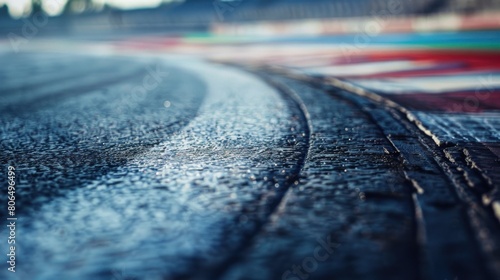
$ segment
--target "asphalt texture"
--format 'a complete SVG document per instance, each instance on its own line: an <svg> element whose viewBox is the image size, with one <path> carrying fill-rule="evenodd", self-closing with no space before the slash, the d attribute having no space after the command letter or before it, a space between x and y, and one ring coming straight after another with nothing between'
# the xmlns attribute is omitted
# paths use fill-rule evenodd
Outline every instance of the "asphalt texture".
<svg viewBox="0 0 500 280"><path fill-rule="evenodd" d="M0 72L1 148L0 161L4 167L0 179L6 181L8 164L16 167L16 196L18 247L18 272L13 276L4 268L0 272L1 279L448 279L496 279L500 274L500 229L493 213L481 205L479 196L473 193L429 137L420 132L401 112L338 88L289 78L262 71L253 71L189 59L38 53L2 54ZM7 242L0 242L1 252L7 251ZM0 204L7 205L6 195L1 195ZM7 213L1 210L0 220L5 220ZM470 180L482 177L471 173ZM0 236L8 236L5 227Z"/></svg>

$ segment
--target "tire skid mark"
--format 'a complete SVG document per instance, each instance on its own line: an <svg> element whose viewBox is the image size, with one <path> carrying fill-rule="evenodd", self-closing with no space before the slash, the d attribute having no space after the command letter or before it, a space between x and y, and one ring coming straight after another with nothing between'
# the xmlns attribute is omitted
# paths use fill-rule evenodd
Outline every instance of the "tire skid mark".
<svg viewBox="0 0 500 280"><path fill-rule="evenodd" d="M44 94L29 99L29 101L19 99L15 102L9 101L10 105L4 105L3 113L8 116L18 115L24 113L28 113L46 106L55 100L59 101L68 98L83 94L88 93L94 90L101 90L106 87L126 80L143 78L144 70L140 68L136 68L131 71L103 79L102 78L94 82L87 84L76 84L72 87L66 87L56 91L51 91Z"/></svg>
<svg viewBox="0 0 500 280"><path fill-rule="evenodd" d="M130 92L126 91L130 80L114 83L105 94L95 91L65 99L60 102L54 102L44 110L36 111L24 118L14 117L15 125L2 127L0 144L4 150L0 157L1 164L13 164L19 172L18 199L16 203L24 221L20 226L25 234L24 242L20 246L31 254L23 256L39 260L23 270L25 276L19 279L50 279L51 268L50 263L56 267L67 261L66 268L81 264L81 260L72 262L67 260L76 255L82 256L92 248L108 244L98 237L83 246L79 235L89 229L85 228L76 233L70 230L87 222L68 215L66 220L51 219L46 217L65 216L58 210L72 208L78 199L75 195L84 187L102 176L115 173L145 152L180 130L196 116L204 97L203 83L182 71L172 74L179 83L170 88L166 83L150 91L147 99L130 98ZM176 106L167 110L161 105L166 97ZM40 237L32 233L41 228L46 238L36 241ZM55 242L53 247L41 254L46 243ZM52 223L44 224L37 224L37 218L42 217ZM82 202L83 207L96 203L83 198ZM112 216L108 216L108 226L117 225ZM88 279L83 275L73 274L71 279ZM90 213L98 214L99 205L94 205ZM53 202L57 209L46 206ZM116 184L116 180L110 181L110 185ZM65 67L73 67L69 62ZM109 210L102 214L112 214ZM184 92L183 96L178 96L180 92ZM0 272L1 279L4 272Z"/></svg>
<svg viewBox="0 0 500 280"><path fill-rule="evenodd" d="M44 77L38 81L34 83L33 82L29 83L25 83L21 85L12 86L7 88L1 88L0 91L2 91L2 96L18 94L25 91L32 90L37 90L45 86L64 81L71 80L77 80L86 74L90 71L94 74L102 74L108 72L108 73L115 68L110 65L102 65L92 69L86 69L82 71L76 72L77 71L68 73L63 76L57 74L56 76L48 78Z"/></svg>

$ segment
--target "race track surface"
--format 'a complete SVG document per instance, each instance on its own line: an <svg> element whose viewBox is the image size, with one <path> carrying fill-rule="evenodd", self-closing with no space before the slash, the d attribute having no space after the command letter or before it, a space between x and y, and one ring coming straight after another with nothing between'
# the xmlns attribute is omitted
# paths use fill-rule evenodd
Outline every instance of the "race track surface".
<svg viewBox="0 0 500 280"><path fill-rule="evenodd" d="M18 271L14 276L5 269L0 270L0 279L412 279L497 279L500 275L500 226L494 208L484 202L484 195L498 189L498 161L490 150L463 156L463 144L473 150L484 147L465 141L453 146L455 137L445 141L447 133L427 133L418 126L404 104L383 94L378 98L336 80L325 82L325 77L240 64L236 66L177 56L106 55L67 51L58 53L30 51L14 54L3 51L0 55L0 111L0 161L4 167L16 166L16 196L18 247ZM498 143L497 119L492 117L491 128L481 143ZM437 115L418 109L418 118L435 124ZM6 195L1 195L0 205L7 205ZM7 243L1 241L1 252L7 251ZM5 220L8 213L1 211L0 220ZM492 169L475 168L472 162ZM7 173L2 171L0 179L5 182ZM7 236L8 231L4 226L0 236Z"/></svg>

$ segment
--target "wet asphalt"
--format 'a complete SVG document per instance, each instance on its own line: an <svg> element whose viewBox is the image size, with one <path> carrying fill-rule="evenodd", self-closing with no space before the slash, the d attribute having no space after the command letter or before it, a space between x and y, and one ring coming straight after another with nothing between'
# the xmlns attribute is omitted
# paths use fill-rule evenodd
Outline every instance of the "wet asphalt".
<svg viewBox="0 0 500 280"><path fill-rule="evenodd" d="M333 87L315 85L277 75L187 59L81 55L65 53L22 53L15 55L1 54L0 83L0 158L3 168L0 179L6 181L8 165L16 167L16 206L18 218L18 271L14 276L5 269L0 270L1 279L400 279L496 279L500 257L499 226L493 215L481 206L480 199L459 181L439 150L401 114L376 103ZM1 252L7 251L7 242L0 242ZM7 205L6 195L1 195L0 205ZM5 220L7 211L0 211L0 220ZM0 234L7 237L5 228Z"/></svg>

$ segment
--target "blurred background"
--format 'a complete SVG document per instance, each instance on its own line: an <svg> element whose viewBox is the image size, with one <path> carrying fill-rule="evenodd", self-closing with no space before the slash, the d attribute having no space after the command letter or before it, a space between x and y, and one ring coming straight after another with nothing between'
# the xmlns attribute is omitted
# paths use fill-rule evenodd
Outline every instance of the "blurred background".
<svg viewBox="0 0 500 280"><path fill-rule="evenodd" d="M222 23L286 22L313 19L319 20L334 19L363 18L377 16L391 16L409 20L416 17L427 18L420 27L427 23L426 29L488 29L499 27L498 13L500 1L494 0L402 0L386 1L358 0L353 1L345 0L321 0L317 1L295 0L173 0L166 1L156 0L129 0L123 1L109 0L0 0L0 24L3 33L22 26L27 18L38 13L43 13L51 17L41 33L66 32L73 34L78 32L133 31L165 32L204 31L214 30ZM334 33L340 30L308 30L308 32L317 32ZM402 26L391 26L387 28L401 31ZM463 17L469 18L468 22L460 23ZM449 16L460 14L460 18Z"/></svg>

